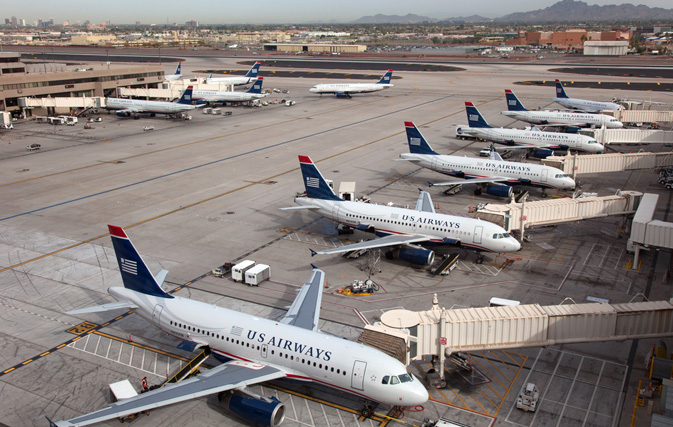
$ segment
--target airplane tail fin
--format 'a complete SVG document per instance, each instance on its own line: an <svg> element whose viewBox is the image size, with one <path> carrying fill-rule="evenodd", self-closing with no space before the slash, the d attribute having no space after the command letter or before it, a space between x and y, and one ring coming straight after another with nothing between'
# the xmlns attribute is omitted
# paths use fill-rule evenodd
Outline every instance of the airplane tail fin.
<svg viewBox="0 0 673 427"><path fill-rule="evenodd" d="M257 78L258 76L258 71L261 65L261 61L257 61L246 74L245 77L252 78Z"/></svg>
<svg viewBox="0 0 673 427"><path fill-rule="evenodd" d="M392 82L391 81L393 70L391 69L387 71L383 76L377 83L380 84L389 84Z"/></svg>
<svg viewBox="0 0 673 427"><path fill-rule="evenodd" d="M559 98L569 98L566 93L564 89L563 84L559 81L561 80L556 79L555 81L556 91L556 97Z"/></svg>
<svg viewBox="0 0 673 427"><path fill-rule="evenodd" d="M409 148L410 153L419 154L438 155L427 142L421 133L418 129L413 122L405 122L405 125Z"/></svg>
<svg viewBox="0 0 673 427"><path fill-rule="evenodd" d="M336 201L343 200L336 195L332 189L327 183L318 169L313 163L309 156L299 155L300 168L303 176L306 193L308 197L317 199L334 200Z"/></svg>
<svg viewBox="0 0 673 427"><path fill-rule="evenodd" d="M518 98L510 89L505 90L507 105L509 111L528 111L520 101Z"/></svg>
<svg viewBox="0 0 673 427"><path fill-rule="evenodd" d="M259 77L254 83L251 88L247 91L247 93L260 94L262 93L263 77Z"/></svg>
<svg viewBox="0 0 673 427"><path fill-rule="evenodd" d="M183 93L181 97L178 101L179 104L186 104L191 105L192 103L192 98L193 86L189 86Z"/></svg>
<svg viewBox="0 0 673 427"><path fill-rule="evenodd" d="M489 128L491 127L486 121L481 114L477 108L472 102L465 102L465 104L469 127L476 128Z"/></svg>
<svg viewBox="0 0 673 427"><path fill-rule="evenodd" d="M152 274L123 229L120 226L108 225L111 236L114 249L117 259L124 287L128 289L148 295L166 298L172 298L174 297L164 292Z"/></svg>
<svg viewBox="0 0 673 427"><path fill-rule="evenodd" d="M176 70L174 74L177 75L181 75L181 63L179 62L177 66Z"/></svg>

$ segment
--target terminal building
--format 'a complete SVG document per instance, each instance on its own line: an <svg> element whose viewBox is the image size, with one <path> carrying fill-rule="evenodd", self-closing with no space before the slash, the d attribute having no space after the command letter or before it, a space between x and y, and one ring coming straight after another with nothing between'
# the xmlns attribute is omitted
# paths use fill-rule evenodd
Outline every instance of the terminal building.
<svg viewBox="0 0 673 427"><path fill-rule="evenodd" d="M19 98L53 98L60 97L75 98L116 96L118 87L145 88L157 88L164 80L164 67L160 65L128 65L88 69L84 71L71 71L48 73L27 73L25 66L20 60L20 53L3 53L0 57L0 111L8 111L17 116L21 115L28 117L32 115L31 108L22 108L19 104ZM72 111L48 111L47 114L59 113L64 114Z"/></svg>
<svg viewBox="0 0 673 427"><path fill-rule="evenodd" d="M269 43L263 45L263 51L274 51L296 53L330 53L334 54L345 53L358 53L366 51L366 45L352 44L316 44L308 43L304 44L294 43Z"/></svg>

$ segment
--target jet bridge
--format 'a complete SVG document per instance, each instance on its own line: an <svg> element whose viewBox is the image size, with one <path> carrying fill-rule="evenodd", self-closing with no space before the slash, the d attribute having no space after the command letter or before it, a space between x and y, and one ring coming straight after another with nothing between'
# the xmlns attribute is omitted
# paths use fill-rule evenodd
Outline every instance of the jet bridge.
<svg viewBox="0 0 673 427"><path fill-rule="evenodd" d="M643 193L632 191L619 191L614 196L593 197L564 198L531 202L500 204L487 204L476 211L478 218L492 222L501 226L508 232L517 230L522 236L525 228L558 224L566 222L597 218L615 215L627 215L635 213Z"/></svg>
<svg viewBox="0 0 673 427"><path fill-rule="evenodd" d="M673 223L653 219L654 217L659 196L655 194L644 194L637 210L632 220L630 237L627 244L627 250L633 249L634 254L634 265L638 265L639 261L639 254L641 249L648 250L650 246L673 249Z"/></svg>
<svg viewBox="0 0 673 427"><path fill-rule="evenodd" d="M440 308L435 294L432 309L425 311L415 312L401 309L385 312L381 317L381 322L374 325L367 325L362 336L366 344L376 346L377 342L385 342L380 335L385 334L397 341L403 339L406 343L406 356L404 362L408 364L425 356L431 356L439 360L440 378L444 379L444 360L453 353L544 346L562 344L664 337L673 335L673 304L668 301L640 302L619 304L595 303L542 306L538 304L445 310ZM377 332L378 340L370 342L365 337Z"/></svg>
<svg viewBox="0 0 673 427"><path fill-rule="evenodd" d="M673 152L655 153L640 152L636 153L616 153L592 155L582 155L580 156L576 153L563 156L550 156L542 160L542 163L547 166L556 167L574 178L580 174L603 173L642 169L648 169L652 170L669 166L673 166Z"/></svg>

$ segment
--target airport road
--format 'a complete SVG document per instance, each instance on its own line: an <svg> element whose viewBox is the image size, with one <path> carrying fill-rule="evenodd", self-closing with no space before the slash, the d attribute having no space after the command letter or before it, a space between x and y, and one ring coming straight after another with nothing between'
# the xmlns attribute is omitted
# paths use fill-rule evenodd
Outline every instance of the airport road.
<svg viewBox="0 0 673 427"><path fill-rule="evenodd" d="M185 296L264 316L279 317L310 272L310 262L327 271L329 283L323 300L321 328L355 339L364 322L375 322L386 309L427 310L436 292L443 307L484 306L494 296L541 304L558 304L567 296L580 303L593 296L626 303L639 292L650 291L650 299L668 299L670 292L661 282L662 258L656 266L651 252L644 255L640 273L626 270L625 238L618 237L619 217L530 231L533 241L516 254L488 256L485 265L474 264L474 254L460 250L460 266L451 275L438 278L402 262L381 260L373 277L383 288L373 296L346 298L335 290L367 275L368 259L345 260L338 256L310 257L309 249L344 243L330 223L309 213L281 211L303 187L296 155L310 155L327 179L357 182L357 195L367 195L375 202L414 205L420 185L439 176L395 160L406 148L403 121L413 120L438 152L474 155L486 144L455 140L455 125L465 123L464 101L474 101L492 125L514 125L498 112L505 108L503 91L516 81L556 78L539 64L461 64L467 71L446 73L400 72L392 90L345 99L309 94L308 87L325 80L267 78L265 86L290 90L268 98L295 99L295 107L272 105L257 109L236 107L228 118L194 113L191 122L152 118L129 120L106 114L94 129L19 123L13 131L0 133L0 262L1 370L0 405L6 425L44 425L44 414L61 420L100 408L108 402L107 384L128 378L135 384L149 371L156 382L183 357L175 342L136 316L117 312L68 317L65 311L111 301L105 289L121 284L105 225L123 225L153 271L168 269L167 287ZM636 380L643 376L641 360L652 344L641 343L630 360L631 342L564 346L545 354L538 348L468 355L479 374L469 376L451 366L450 388L433 393L423 412L407 412L403 421L417 425L426 417L444 416L476 426L572 422L589 418L601 426L628 422ZM326 393L302 388L298 394L278 394L293 410L287 425L356 425L357 401L339 396L332 406L317 403ZM238 421L220 413L213 396L154 411L137 425L238 425ZM671 197L656 182L653 171L582 177L584 191L608 195L620 189L660 192L660 220ZM207 274L214 266L248 257L271 266L272 279L255 289ZM548 390L537 419L524 418L512 406L527 377ZM488 196L475 198L468 188L452 198L430 191L440 211L467 217L470 204L503 202ZM530 107L551 105L552 92L545 88L516 86L517 95ZM616 94L589 89L572 95L604 100ZM184 71L215 67L210 61L189 58ZM669 102L665 94L629 92L629 96ZM235 68L237 58L223 58L216 66ZM427 367L421 361L410 368L421 378ZM41 151L26 152L25 145L41 143ZM578 396L592 399L590 407L576 402ZM626 375L624 366L635 361L633 373ZM507 258L517 259L511 267L501 269ZM380 407L376 411L386 415L391 408ZM620 380L629 386L624 396ZM533 189L531 199L541 196Z"/></svg>

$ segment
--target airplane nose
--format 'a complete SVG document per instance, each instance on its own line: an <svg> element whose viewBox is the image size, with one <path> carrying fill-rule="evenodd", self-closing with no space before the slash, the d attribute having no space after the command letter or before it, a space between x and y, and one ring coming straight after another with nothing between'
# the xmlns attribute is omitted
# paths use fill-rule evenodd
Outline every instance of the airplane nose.
<svg viewBox="0 0 673 427"><path fill-rule="evenodd" d="M518 251L521 249L521 245L520 242L513 238L512 237L511 243L510 241L512 249L509 251L514 252Z"/></svg>
<svg viewBox="0 0 673 427"><path fill-rule="evenodd" d="M402 406L412 406L421 405L425 403L429 398L429 394L427 390L423 384L415 377L415 385L413 389L409 390L405 395L402 400Z"/></svg>

